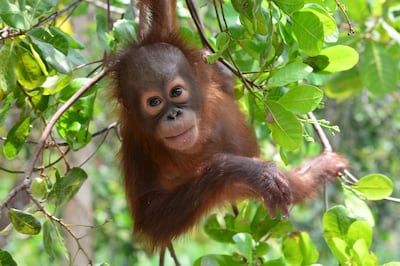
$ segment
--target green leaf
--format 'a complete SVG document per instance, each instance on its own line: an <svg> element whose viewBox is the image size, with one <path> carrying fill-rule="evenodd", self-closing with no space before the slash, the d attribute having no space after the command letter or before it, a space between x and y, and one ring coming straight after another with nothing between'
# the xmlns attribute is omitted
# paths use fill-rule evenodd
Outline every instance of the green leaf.
<svg viewBox="0 0 400 266"><path fill-rule="evenodd" d="M397 64L391 57L391 56L382 45L372 41L368 41L365 46L364 52L361 57L360 72L362 81L364 86L375 95L380 96L384 95L393 91L397 88L399 71L398 70Z"/></svg>
<svg viewBox="0 0 400 266"><path fill-rule="evenodd" d="M294 150L300 146L302 139L303 128L300 122L293 113L287 110L279 103L268 99L267 104L268 115L272 118L267 120L267 124L271 131L273 140L279 145L283 147L288 150Z"/></svg>
<svg viewBox="0 0 400 266"><path fill-rule="evenodd" d="M352 217L354 217L362 219L366 221L371 225L369 226L374 226L375 222L374 217L369 207L366 202L357 197L354 192L347 189L346 188L343 192L345 197L345 205L349 212L351 213Z"/></svg>
<svg viewBox="0 0 400 266"><path fill-rule="evenodd" d="M317 262L319 255L316 247L312 240L307 232L301 232L300 237L300 248L303 255L303 261L302 265L311 265Z"/></svg>
<svg viewBox="0 0 400 266"><path fill-rule="evenodd" d="M291 265L302 265L303 260L303 256L301 251L299 241L300 243L300 233L294 233L292 234L287 236L283 238L282 245L282 251L284 255L287 262Z"/></svg>
<svg viewBox="0 0 400 266"><path fill-rule="evenodd" d="M349 246L353 246L359 239L363 239L368 249L371 247L373 232L371 227L368 222L364 221L354 221L350 226L347 233L347 242Z"/></svg>
<svg viewBox="0 0 400 266"><path fill-rule="evenodd" d="M208 254L210 255L203 256L198 259L194 262L193 266L243 266L243 262L242 261L234 260L233 256L225 255L220 255Z"/></svg>
<svg viewBox="0 0 400 266"><path fill-rule="evenodd" d="M54 95L68 86L69 83L71 82L72 76L71 74L67 75L60 75L62 74L55 76L47 79L45 86L46 84L46 86L43 93L46 95Z"/></svg>
<svg viewBox="0 0 400 266"><path fill-rule="evenodd" d="M16 65L16 76L19 83L25 88L29 90L36 88L43 84L46 79L46 77L42 71L40 65L35 59L30 52L19 46L17 50Z"/></svg>
<svg viewBox="0 0 400 266"><path fill-rule="evenodd" d="M35 235L40 233L41 229L41 225L39 221L32 215L31 214L17 209L11 208L8 212L9 217L12 224L17 231L23 234L31 235Z"/></svg>
<svg viewBox="0 0 400 266"><path fill-rule="evenodd" d="M281 224L286 222L288 220L271 219L266 210L263 204L256 202L257 209L251 221L250 228L250 232L253 238L258 241L267 234L271 234L271 237L275 237L277 238L281 237L287 233L290 229L286 231L280 230L282 228Z"/></svg>
<svg viewBox="0 0 400 266"><path fill-rule="evenodd" d="M43 61L39 54L34 48L32 44L29 45L29 46L33 57L39 66L42 72L45 76L48 76L48 72L46 66Z"/></svg>
<svg viewBox="0 0 400 266"><path fill-rule="evenodd" d="M213 239L219 242L228 243L233 243L233 237L237 232L233 227L233 222L229 222L229 220L234 221L235 217L231 215L226 215L225 218L226 222L224 227L220 224L218 220L216 214L209 216L206 221L204 227L204 229L207 235Z"/></svg>
<svg viewBox="0 0 400 266"><path fill-rule="evenodd" d="M207 64L213 64L220 58L220 54L216 53L212 53L214 54L210 54L206 55L206 60Z"/></svg>
<svg viewBox="0 0 400 266"><path fill-rule="evenodd" d="M304 6L304 0L273 0L274 3L281 9L285 12L289 14L300 9Z"/></svg>
<svg viewBox="0 0 400 266"><path fill-rule="evenodd" d="M3 266L17 266L17 264L12 257L10 253L4 250L0 249L0 265Z"/></svg>
<svg viewBox="0 0 400 266"><path fill-rule="evenodd" d="M246 27L249 32L263 35L267 34L267 27L268 23L264 13L261 5L262 1L258 0L254 1L249 1L233 0L232 5L236 11L240 14L240 21L242 25Z"/></svg>
<svg viewBox="0 0 400 266"><path fill-rule="evenodd" d="M218 49L218 53L220 54L225 50L227 49L229 45L230 39L229 35L225 32L220 32L216 37L216 45Z"/></svg>
<svg viewBox="0 0 400 266"><path fill-rule="evenodd" d="M324 35L323 26L321 22L318 17L313 12L307 11L297 11L292 15L293 23L293 31L299 44L299 48L303 50L310 56L316 56L321 52L322 46L324 39Z"/></svg>
<svg viewBox="0 0 400 266"><path fill-rule="evenodd" d="M322 50L320 54L322 56L327 56L329 63L324 69L322 69L323 73L334 73L347 70L352 68L358 63L359 57L357 51L351 47L343 45L335 45L337 46L332 46Z"/></svg>
<svg viewBox="0 0 400 266"><path fill-rule="evenodd" d="M94 93L98 87L94 86L77 100L59 119L56 124L56 128L61 137L68 142L69 145L74 149L79 149L83 147L88 143L89 143L92 137L88 130L88 126L93 115L95 97ZM58 99L59 102L66 102L70 97L91 79L81 78L72 81L64 88L62 90Z"/></svg>
<svg viewBox="0 0 400 266"><path fill-rule="evenodd" d="M321 22L323 26L324 34L325 36L329 36L335 33L337 29L337 25L335 19L324 9L321 6L317 5L311 5L301 10L304 11L309 11L313 13L318 17Z"/></svg>
<svg viewBox="0 0 400 266"><path fill-rule="evenodd" d="M347 209L343 205L339 205L333 207L327 211L324 215L323 219L324 233L325 239L328 240L334 238L346 239L348 229L351 223L355 220L349 217Z"/></svg>
<svg viewBox="0 0 400 266"><path fill-rule="evenodd" d="M400 266L400 262L393 262L395 261L387 263L386 263L381 266Z"/></svg>
<svg viewBox="0 0 400 266"><path fill-rule="evenodd" d="M356 95L361 92L363 88L359 72L353 69L333 76L327 83L324 91L328 97L334 98L341 101Z"/></svg>
<svg viewBox="0 0 400 266"><path fill-rule="evenodd" d="M277 259L268 260L268 261L263 264L263 266L287 266L287 264L283 256L282 256Z"/></svg>
<svg viewBox="0 0 400 266"><path fill-rule="evenodd" d="M127 45L133 41L131 40L135 40L137 35L133 22L125 19L121 19L117 21L116 21L113 26L113 32L116 40L120 42L121 44L126 45Z"/></svg>
<svg viewBox="0 0 400 266"><path fill-rule="evenodd" d="M282 104L286 109L293 112L297 114L305 114L314 110L320 103L323 97L323 92L318 88L314 86L310 85L299 85L292 88L278 100L278 103Z"/></svg>
<svg viewBox="0 0 400 266"><path fill-rule="evenodd" d="M65 76L66 80L62 82L62 84L67 85L62 88L59 96L57 100L61 103L65 103L67 101L81 88L87 84L91 80L88 78L79 78L71 80L70 81L70 76ZM94 93L95 89L95 86L88 91L81 97L85 97L90 95Z"/></svg>
<svg viewBox="0 0 400 266"><path fill-rule="evenodd" d="M72 71L72 67L70 62L67 56L60 51L55 48L52 44L47 43L34 39L32 41L40 50L41 51L46 62L56 69L57 71L61 73L66 74L70 73Z"/></svg>
<svg viewBox="0 0 400 266"><path fill-rule="evenodd" d="M63 53L64 55L68 55L69 48L70 48L68 35L64 33L60 30L56 28L52 27L48 29L40 28L36 28L28 32L28 34L31 38L41 42L49 44L59 51Z"/></svg>
<svg viewBox="0 0 400 266"><path fill-rule="evenodd" d="M26 30L29 29L30 24L28 18L27 14L21 10L15 5L10 3L6 0L2 0L1 2L0 0L0 16L3 21L9 26L16 29Z"/></svg>
<svg viewBox="0 0 400 266"><path fill-rule="evenodd" d="M255 252L257 257L258 256L261 257L267 254L271 249L269 244L265 242L258 242L256 248Z"/></svg>
<svg viewBox="0 0 400 266"><path fill-rule="evenodd" d="M369 252L369 248L366 243L365 241L366 240L361 238L357 240L350 251L350 252L352 256L352 261L357 265L379 265L378 260L374 254Z"/></svg>
<svg viewBox="0 0 400 266"><path fill-rule="evenodd" d="M253 204L253 201L246 201L242 208L240 208L239 212L235 220L235 230L236 230L240 232L249 232L250 230L250 222L253 218L257 211L257 209L256 204Z"/></svg>
<svg viewBox="0 0 400 266"><path fill-rule="evenodd" d="M60 234L58 227L50 221L48 219L43 225L43 245L48 255L53 259L59 258L63 255L68 261L69 259L69 255L64 243L64 240L62 234Z"/></svg>
<svg viewBox="0 0 400 266"><path fill-rule="evenodd" d="M329 59L327 56L317 55L318 56L309 57L305 58L303 62L309 65L313 68L313 72L317 73L320 72L329 65Z"/></svg>
<svg viewBox="0 0 400 266"><path fill-rule="evenodd" d="M56 206L62 206L67 202L77 193L84 182L88 177L86 173L82 168L74 167L63 177L60 178L55 182L53 191L56 198Z"/></svg>
<svg viewBox="0 0 400 266"><path fill-rule="evenodd" d="M2 98L1 105L2 105L0 108L0 124L3 124L4 121L7 116L13 109L13 103L15 102L14 95L10 93L3 99Z"/></svg>
<svg viewBox="0 0 400 266"><path fill-rule="evenodd" d="M265 105L263 101L261 100L263 96L262 95L261 93L256 91L255 95L259 97L254 97L249 94L245 94L245 97L246 101L244 101L246 105L245 104L245 108L251 116L251 120L254 120L260 123L265 123L266 118Z"/></svg>
<svg viewBox="0 0 400 266"><path fill-rule="evenodd" d="M270 79L268 81L268 87L281 87L293 82L297 82L305 78L312 72L312 68L308 65L300 62L292 62L279 69L274 73L272 74Z"/></svg>
<svg viewBox="0 0 400 266"><path fill-rule="evenodd" d="M240 253L246 258L249 265L251 265L253 261L253 256L252 254L255 243L251 235L247 233L239 233L235 235L234 234L233 239L237 246Z"/></svg>
<svg viewBox="0 0 400 266"><path fill-rule="evenodd" d="M348 249L348 247L345 241L339 238L335 237L332 238L327 240L326 241L330 249L334 255L339 261L341 265L346 265L347 263L350 259L350 257L347 251Z"/></svg>
<svg viewBox="0 0 400 266"><path fill-rule="evenodd" d="M55 257L55 252L53 248L55 240L54 242L54 240L52 231L53 229L53 225L50 221L46 221L43 225L43 245L48 255L54 259L56 256Z"/></svg>
<svg viewBox="0 0 400 266"><path fill-rule="evenodd" d="M253 15L252 23L254 31L256 34L265 35L268 33L267 28L268 22L266 17L264 16L268 13L264 13L262 10L261 5L262 1L255 1L258 2L252 9Z"/></svg>
<svg viewBox="0 0 400 266"><path fill-rule="evenodd" d="M4 45L0 47L0 63L1 61L0 68L0 94L5 93L3 94L7 94L12 91L13 91L16 86L16 82L14 62L15 59L12 52L12 48L8 45ZM0 100L1 102L4 98L0 96ZM1 118L0 120L0 125L1 123Z"/></svg>
<svg viewBox="0 0 400 266"><path fill-rule="evenodd" d="M309 236L306 232L297 232L287 236L283 239L282 248L285 257L287 262L291 265L311 265L315 263L318 259L318 252L314 244Z"/></svg>
<svg viewBox="0 0 400 266"><path fill-rule="evenodd" d="M248 55L257 60L262 60L268 45L268 42L266 38L262 38L259 34L258 37L255 37L250 40L246 40L245 42L241 42L241 46Z"/></svg>
<svg viewBox="0 0 400 266"><path fill-rule="evenodd" d="M48 95L43 95L43 89L41 89L39 94L32 97L32 102L36 109L34 110L38 112L43 112L48 108L49 104L50 96Z"/></svg>
<svg viewBox="0 0 400 266"><path fill-rule="evenodd" d="M371 174L362 178L355 184L350 187L354 190L359 192L369 200L380 200L386 197L391 195L393 191L393 184L391 180L387 177L381 174Z"/></svg>
<svg viewBox="0 0 400 266"><path fill-rule="evenodd" d="M50 15L56 11L57 9L58 0L47 0L33 1L29 0L31 1L25 1L26 9L30 10L29 11L30 17L35 18L40 18L47 14Z"/></svg>
<svg viewBox="0 0 400 266"><path fill-rule="evenodd" d="M30 133L30 117L28 116L19 121L18 123L14 125L8 133L7 138L4 144L3 148L3 152L6 158L10 160L14 159L25 143L26 140Z"/></svg>

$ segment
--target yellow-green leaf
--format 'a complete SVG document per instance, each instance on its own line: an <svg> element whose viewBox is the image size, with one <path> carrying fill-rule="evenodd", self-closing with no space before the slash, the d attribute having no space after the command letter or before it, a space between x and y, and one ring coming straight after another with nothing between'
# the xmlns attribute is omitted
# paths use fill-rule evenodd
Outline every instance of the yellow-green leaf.
<svg viewBox="0 0 400 266"><path fill-rule="evenodd" d="M3 148L3 152L6 158L10 160L15 158L16 156L23 146L26 140L30 133L30 118L31 117L27 116L14 125L8 133L7 138L4 144Z"/></svg>
<svg viewBox="0 0 400 266"><path fill-rule="evenodd" d="M391 195L393 191L393 184L391 180L384 175L380 174L371 174L362 178L355 184L350 187L359 192L369 200L380 200Z"/></svg>
<svg viewBox="0 0 400 266"><path fill-rule="evenodd" d="M11 208L8 213L11 222L14 227L18 232L29 235L35 235L40 233L41 229L41 225L39 221L32 215L31 214L17 209Z"/></svg>
<svg viewBox="0 0 400 266"><path fill-rule="evenodd" d="M21 49L17 49L16 68L16 74L18 82L26 89L33 89L43 84L46 79L46 77L43 73L40 66L34 58L28 51L23 48L19 48Z"/></svg>

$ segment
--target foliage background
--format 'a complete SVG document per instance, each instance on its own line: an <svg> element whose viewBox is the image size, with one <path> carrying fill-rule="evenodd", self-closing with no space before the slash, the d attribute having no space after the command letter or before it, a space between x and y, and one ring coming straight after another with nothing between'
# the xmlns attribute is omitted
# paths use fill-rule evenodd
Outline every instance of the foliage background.
<svg viewBox="0 0 400 266"><path fill-rule="evenodd" d="M4 199L24 177L23 173L32 157L35 145L48 120L60 106L64 102L104 65L104 56L135 35L134 21L137 12L129 8L127 1L111 1L111 17L106 11L106 4L99 1L29 0L23 1L2 1L0 5L0 134L3 150L0 154L0 199ZM360 177L372 173L382 173L392 178L395 190L393 196L399 197L400 113L399 77L400 61L400 5L396 0L347 1L343 2L357 33L349 36L345 17L333 0L295 1L289 6L278 5L284 1L263 1L264 6L275 6L270 18L282 16L282 21L286 21L282 11L291 12L311 3L329 9L339 28L327 36L322 36L324 47L341 44L350 46L359 53L359 62L349 70L332 73L314 72L306 77L309 82L322 88L326 96L323 101L324 108L316 110L316 116L332 122L325 127L334 133L332 125L339 125L341 132L330 139L335 149L345 155L351 163L351 171ZM58 163L34 174L53 185L57 182L57 175L64 176L65 170L75 166L83 166L89 178L81 192L88 198L70 202L72 209L46 201L45 206L55 216L67 220L83 206L88 207L88 220L70 228L87 229L81 237L77 236L73 242L80 243L94 265L107 262L113 265L155 265L158 258L147 254L140 242L131 242L131 223L125 202L116 155L119 145L119 139L113 124L117 119L114 111L115 105L109 99L107 81L101 81L82 98L57 124L50 139L60 145L48 147L40 158L41 164L47 165L71 148L80 152L70 152ZM228 45L233 57L243 72L265 67L271 74L299 59L310 59L309 64L318 67L319 61L310 58L321 53L298 45L293 36L294 29L263 21L243 23L254 32L247 32L233 19L239 12L233 8L226 8L224 16L236 26L230 28L231 39L220 33L212 3L204 1L199 4L209 40L222 55L229 60ZM45 221L49 220L32 205L27 205L27 197L21 194L10 206L30 212L42 223L42 229L36 237L19 233L6 224L7 211L2 208L0 225L2 230L0 248L10 254L19 265L54 265L79 260L68 241L64 242L68 234L58 226L60 232L51 231L52 237L46 239ZM397 220L400 214L399 203L385 201L368 201L375 221L372 248L381 263L400 259L400 225ZM280 162L280 155L294 165L302 158L316 154L320 149L317 143L302 140L295 151L271 143L270 130L265 123L265 112L258 112L253 98L246 93L237 77L237 92L240 103L256 130L265 157ZM308 232L318 249L320 263L327 265L338 264L324 240L321 220L324 212L322 200L293 208L290 218L296 229ZM210 240L200 225L193 233L176 242L177 253L183 265L192 264L198 258L209 253L230 254L237 252L237 246ZM189 20L190 16L183 3L179 2L179 14L184 26L184 36L199 45L199 37ZM344 195L339 185L331 185L328 198L335 204L344 204ZM37 195L57 201L69 201L68 191L60 197L59 193L45 194L42 182ZM266 94L271 97L294 85L284 83ZM279 256L279 241L270 241L275 254L268 254L270 259ZM263 24L274 26L274 35L263 35ZM251 78L269 84L270 76L257 75ZM255 57L264 58L269 64L254 65ZM241 14L249 19L260 18L257 10L250 14ZM308 123L304 123L308 136L315 137ZM286 83L296 83L290 80L291 72L287 70ZM78 179L83 175L77 175L71 185L81 184ZM334 54L338 58L352 58L352 56ZM262 1L249 1L258 5ZM250 42L255 35L259 39Z"/></svg>

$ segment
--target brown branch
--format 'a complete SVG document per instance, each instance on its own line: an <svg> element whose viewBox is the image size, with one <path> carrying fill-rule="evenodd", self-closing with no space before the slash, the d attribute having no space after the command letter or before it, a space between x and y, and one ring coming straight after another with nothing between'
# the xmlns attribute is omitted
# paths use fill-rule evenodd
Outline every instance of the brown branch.
<svg viewBox="0 0 400 266"><path fill-rule="evenodd" d="M324 151L331 152L333 150L328 138L327 137L322 128L318 122L315 116L312 112L309 112L307 115L310 120L314 130L318 137L320 141Z"/></svg>
<svg viewBox="0 0 400 266"><path fill-rule="evenodd" d="M104 143L105 139L110 131L117 128L118 124L118 122L114 122L104 128L99 130L92 134L92 138L94 138L101 135L105 133L105 137L101 140L100 145ZM71 151L71 147L70 149L68 142L59 142L49 141L44 145L43 149L47 149L56 146L67 146L67 148L64 152L64 155L65 155ZM44 166L34 168L34 172L41 171L45 169L47 169L53 166L63 159L63 157L65 156L61 156L60 157ZM7 168L4 167L0 165L0 171L2 171L13 174L24 174L25 172L26 171L20 170L15 170ZM37 145L39 143L36 141L28 141L25 143L33 144ZM120 139L119 135L117 130L116 131L117 138ZM5 140L5 138L1 138L1 140ZM91 158L94 154L93 154L89 157Z"/></svg>
<svg viewBox="0 0 400 266"><path fill-rule="evenodd" d="M39 140L33 153L31 161L28 164L24 181L16 186L11 191L6 197L0 204L0 210L6 206L21 190L26 190L30 197L34 199L30 192L30 186L32 182L32 175L35 169L35 165L46 143L46 141L50 134L52 129L57 121L65 111L69 109L73 103L74 103L89 89L106 75L106 71L102 71L97 75L87 84L79 90L67 101L63 104L51 118L44 130ZM35 200L32 201L35 202Z"/></svg>
<svg viewBox="0 0 400 266"><path fill-rule="evenodd" d="M105 132L105 134L101 141L100 142L98 146L97 144L96 150L81 163L80 166L81 167L85 164L91 159L92 159L95 154L97 153L100 148L104 143L109 133L112 129L116 129L118 124L117 122L114 122L107 127L108 128L103 129L103 132Z"/></svg>
<svg viewBox="0 0 400 266"><path fill-rule="evenodd" d="M349 28L349 30L348 35L352 35L356 33L355 32L353 25L347 12L346 5L339 0L335 0L336 4L341 11L344 16Z"/></svg>
<svg viewBox="0 0 400 266"><path fill-rule="evenodd" d="M29 197L32 201L38 208L40 212L41 212L47 217L51 220L58 223L75 241L78 247L78 252L80 249L88 261L88 265L93 265L93 263L89 255L86 251L82 246L80 242L80 237L76 236L76 234L69 228L68 224L66 224L59 218L53 215L46 210L39 200L38 200L33 196L31 191L29 187L28 188L27 186L26 191Z"/></svg>
<svg viewBox="0 0 400 266"><path fill-rule="evenodd" d="M203 45L212 53L215 53L215 50L207 39L206 34L205 36L204 28L197 11L194 3L193 0L186 0L186 3L193 20L198 31ZM233 73L237 76L240 76L240 74L235 68L231 66L229 62L222 58L219 58L219 61L225 66Z"/></svg>
<svg viewBox="0 0 400 266"><path fill-rule="evenodd" d="M203 46L205 46L208 51L215 54L215 50L210 43L207 38L205 34L203 23L201 21L197 11L195 5L192 0L186 0L186 4L188 8L192 18L199 33ZM226 61L223 57L219 57L218 60L220 62L230 71L241 80L244 85L252 95L257 96L250 87L253 86L259 89L262 89L262 85L256 84L251 80L245 77L237 65L236 65L230 52L229 51L229 56L232 61L234 65L233 67L227 60ZM219 26L221 32L223 29L220 21L219 14L217 8L217 3L213 0L213 3ZM225 18L223 19L225 23L225 27L228 28L226 22ZM222 2L220 2L221 8L222 10ZM224 13L222 16L224 17Z"/></svg>
<svg viewBox="0 0 400 266"><path fill-rule="evenodd" d="M28 165L27 170L27 174L24 181L28 188L32 182L31 178L35 165L44 146L48 137L50 134L52 129L57 121L65 111L69 109L72 105L74 103L89 89L105 76L106 71L102 71L93 78L90 82L80 89L67 101L63 104L51 118L48 123L43 132L33 153L32 158Z"/></svg>

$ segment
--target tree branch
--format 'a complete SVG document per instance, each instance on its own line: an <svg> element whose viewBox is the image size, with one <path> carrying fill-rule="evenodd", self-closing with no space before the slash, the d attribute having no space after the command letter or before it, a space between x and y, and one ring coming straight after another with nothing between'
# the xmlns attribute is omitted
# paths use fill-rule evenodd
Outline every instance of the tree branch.
<svg viewBox="0 0 400 266"><path fill-rule="evenodd" d="M315 116L312 112L309 112L307 115L309 119L310 119L314 130L317 135L318 136L324 151L331 152L333 150L328 138L327 137L322 128L318 122Z"/></svg>
<svg viewBox="0 0 400 266"><path fill-rule="evenodd" d="M29 187L32 181L31 179L32 173L38 158L45 144L47 139L50 134L52 129L57 121L65 111L69 109L72 105L74 103L89 89L104 77L107 71L102 71L93 78L90 82L80 89L67 101L63 104L51 118L48 123L43 132L33 153L32 158L27 167L26 175L25 180L27 187Z"/></svg>
<svg viewBox="0 0 400 266"><path fill-rule="evenodd" d="M51 118L44 130L38 142L34 151L31 159L27 166L26 175L24 181L14 187L4 200L0 204L0 210L6 206L21 190L26 190L32 201L35 202L35 199L30 192L30 186L32 182L32 175L35 169L35 165L46 143L46 141L50 134L52 129L57 121L65 111L69 109L83 94L106 75L106 71L102 71L97 75L87 84L76 92L70 99L63 104Z"/></svg>

